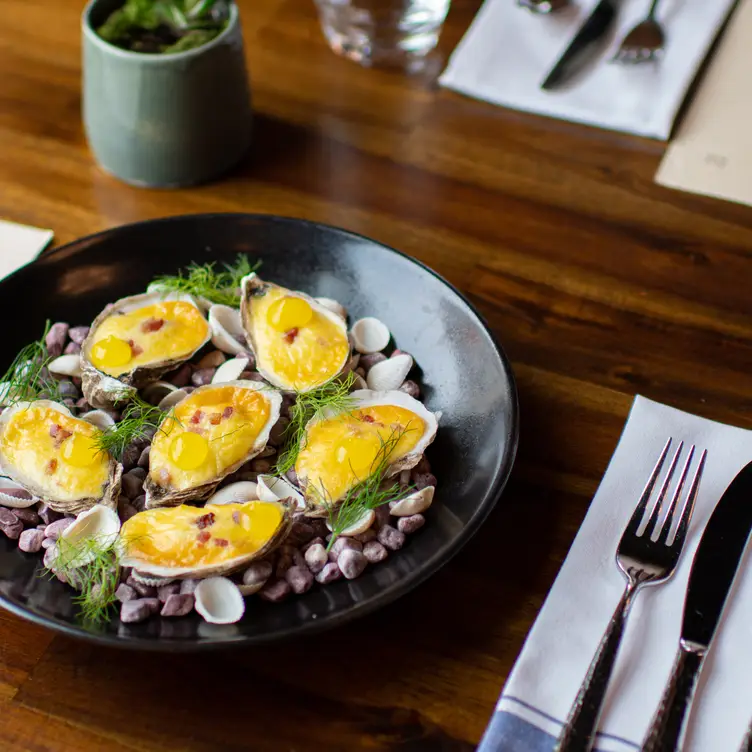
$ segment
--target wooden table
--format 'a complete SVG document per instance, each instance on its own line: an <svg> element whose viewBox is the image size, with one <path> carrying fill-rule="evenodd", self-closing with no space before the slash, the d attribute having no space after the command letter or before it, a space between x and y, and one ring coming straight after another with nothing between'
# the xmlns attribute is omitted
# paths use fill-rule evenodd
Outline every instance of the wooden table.
<svg viewBox="0 0 752 752"><path fill-rule="evenodd" d="M320 220L371 236L420 258L470 295L499 334L518 377L522 420L519 457L507 491L482 531L453 562L410 596L357 624L301 642L216 655L164 656L106 650L67 639L0 612L0 748L31 751L220 750L467 750L477 743L512 664L583 518L637 392L704 415L751 428L749 383L752 352L752 212L745 208L672 192L651 183L664 146L657 143L514 113L435 89L430 76L415 79L359 67L330 53L322 40L310 0L246 0L240 1L257 112L256 145L247 162L218 184L166 193L129 188L98 170L85 144L80 117L79 0L4 0L0 34L0 217L55 230L57 244L119 224L167 215L208 211L266 212ZM478 0L455 0L441 45L444 54L455 45L478 6Z"/></svg>

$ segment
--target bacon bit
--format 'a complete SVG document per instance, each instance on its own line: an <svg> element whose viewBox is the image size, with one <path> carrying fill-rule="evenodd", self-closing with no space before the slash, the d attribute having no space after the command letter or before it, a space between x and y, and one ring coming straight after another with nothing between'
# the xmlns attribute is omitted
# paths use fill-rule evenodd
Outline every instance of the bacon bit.
<svg viewBox="0 0 752 752"><path fill-rule="evenodd" d="M231 417L235 409L231 406L227 406L223 411L222 416L222 418L227 419Z"/></svg>
<svg viewBox="0 0 752 752"><path fill-rule="evenodd" d="M218 413L213 413L210 418L210 424L215 426L220 424L220 423L222 419L222 414Z"/></svg>
<svg viewBox="0 0 752 752"><path fill-rule="evenodd" d="M160 468L157 473L159 485L163 487L169 484L171 477L170 473L164 468Z"/></svg>
<svg viewBox="0 0 752 752"><path fill-rule="evenodd" d="M197 534L197 539L199 544L204 544L208 542L211 537L211 535L207 530L203 530Z"/></svg>
<svg viewBox="0 0 752 752"><path fill-rule="evenodd" d="M143 348L136 344L133 339L129 339L127 343L131 346L132 357L136 357L144 352Z"/></svg>
<svg viewBox="0 0 752 752"><path fill-rule="evenodd" d="M199 409L193 415L190 420L191 424L196 424L200 422L203 417L203 411Z"/></svg>
<svg viewBox="0 0 752 752"><path fill-rule="evenodd" d="M229 545L229 541L227 539L215 538L214 540L214 544L220 547L226 547Z"/></svg>
<svg viewBox="0 0 752 752"><path fill-rule="evenodd" d="M215 520L215 514L211 512L198 517L195 521L195 524L202 530L214 524Z"/></svg>
<svg viewBox="0 0 752 752"><path fill-rule="evenodd" d="M299 332L299 328L292 328L284 334L284 339L288 344L292 344L295 340Z"/></svg>
<svg viewBox="0 0 752 752"><path fill-rule="evenodd" d="M361 414L361 420L368 423L375 423L375 419L371 416L366 414Z"/></svg>
<svg viewBox="0 0 752 752"><path fill-rule="evenodd" d="M165 322L164 319L158 319L153 317L141 323L141 331L145 333L152 333L160 330L163 326Z"/></svg>
<svg viewBox="0 0 752 752"><path fill-rule="evenodd" d="M54 424L50 426L49 433L54 440L54 444L55 448L59 448L66 439L73 435L72 432L62 428L59 424Z"/></svg>
<svg viewBox="0 0 752 752"><path fill-rule="evenodd" d="M57 437L59 431L62 430L61 426L58 424L52 424L50 427L49 431L49 435L53 438Z"/></svg>
<svg viewBox="0 0 752 752"><path fill-rule="evenodd" d="M57 459L52 458L47 464L46 469L46 474L50 475L54 473L58 467L58 463Z"/></svg>
<svg viewBox="0 0 752 752"><path fill-rule="evenodd" d="M233 521L237 524L240 524L240 512L236 511L232 513L232 517Z"/></svg>

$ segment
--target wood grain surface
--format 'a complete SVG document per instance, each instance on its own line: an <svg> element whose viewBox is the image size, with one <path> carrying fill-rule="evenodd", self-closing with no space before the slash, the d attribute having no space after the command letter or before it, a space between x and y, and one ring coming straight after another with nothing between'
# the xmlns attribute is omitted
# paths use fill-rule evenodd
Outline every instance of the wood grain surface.
<svg viewBox="0 0 752 752"><path fill-rule="evenodd" d="M507 111L436 89L434 75L473 17L479 0L454 1L434 70L412 79L390 71L366 70L333 55L322 40L311 0L240 0L257 117L254 149L244 163L219 183L170 193L130 188L98 170L87 148L80 118L80 0L3 0L0 35L0 217L55 230L57 245L120 223L205 210L265 212L319 220L363 233L414 255L464 290L488 318L511 358L519 383L522 422L519 458L506 493L485 526L460 555L412 595L351 626L301 642L245 651L196 656L165 656L104 650L64 638L0 612L0 749L33 751L314 750L470 750L479 741L502 685L580 524L616 443L635 392L709 417L751 428L749 377L752 349L752 212L747 208L672 192L651 183L664 146L653 142Z"/></svg>

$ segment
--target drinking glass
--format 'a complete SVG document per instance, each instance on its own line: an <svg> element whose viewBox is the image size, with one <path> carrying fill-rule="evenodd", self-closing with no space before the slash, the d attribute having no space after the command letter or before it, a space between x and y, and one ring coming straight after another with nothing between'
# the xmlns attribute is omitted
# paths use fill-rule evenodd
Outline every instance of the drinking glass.
<svg viewBox="0 0 752 752"><path fill-rule="evenodd" d="M324 33L332 50L363 65L386 65L409 66L419 61L435 48L451 0L315 0Z"/></svg>

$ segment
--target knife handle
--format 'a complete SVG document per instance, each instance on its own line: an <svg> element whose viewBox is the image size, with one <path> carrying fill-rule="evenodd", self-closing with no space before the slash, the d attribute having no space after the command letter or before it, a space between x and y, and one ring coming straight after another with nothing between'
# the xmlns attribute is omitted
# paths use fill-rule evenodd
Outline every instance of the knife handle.
<svg viewBox="0 0 752 752"><path fill-rule="evenodd" d="M705 649L682 641L679 648L670 678L650 726L642 747L642 752L674 752L679 749L687 715L691 705L699 674L705 655Z"/></svg>

